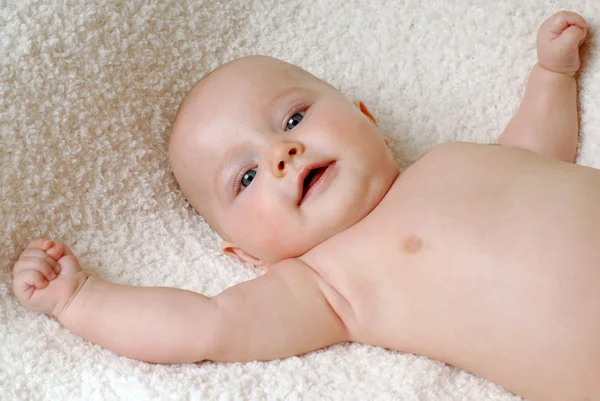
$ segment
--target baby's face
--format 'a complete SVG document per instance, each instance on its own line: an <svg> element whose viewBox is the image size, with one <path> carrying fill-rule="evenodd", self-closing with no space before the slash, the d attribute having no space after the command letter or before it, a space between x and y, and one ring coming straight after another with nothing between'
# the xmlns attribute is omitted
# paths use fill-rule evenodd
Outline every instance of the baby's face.
<svg viewBox="0 0 600 401"><path fill-rule="evenodd" d="M225 65L208 76L187 95L173 127L169 153L175 175L186 198L225 239L224 249L248 260L247 256L268 263L301 255L328 238L360 221L381 201L399 173L397 165L388 150L385 142L365 107L350 101L336 90L299 68L277 60L264 57L248 57Z"/></svg>

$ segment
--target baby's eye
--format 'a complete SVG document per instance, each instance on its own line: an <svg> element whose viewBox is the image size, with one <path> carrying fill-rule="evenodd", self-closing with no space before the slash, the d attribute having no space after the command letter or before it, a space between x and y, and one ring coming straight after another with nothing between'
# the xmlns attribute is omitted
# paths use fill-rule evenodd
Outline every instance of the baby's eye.
<svg viewBox="0 0 600 401"><path fill-rule="evenodd" d="M251 184L255 177L257 173L257 169L253 168L245 173L242 177L240 184L241 189L245 189L246 188Z"/></svg>
<svg viewBox="0 0 600 401"><path fill-rule="evenodd" d="M295 114L289 119L286 125L286 131L289 131L293 129L300 123L304 116L305 112L303 111Z"/></svg>

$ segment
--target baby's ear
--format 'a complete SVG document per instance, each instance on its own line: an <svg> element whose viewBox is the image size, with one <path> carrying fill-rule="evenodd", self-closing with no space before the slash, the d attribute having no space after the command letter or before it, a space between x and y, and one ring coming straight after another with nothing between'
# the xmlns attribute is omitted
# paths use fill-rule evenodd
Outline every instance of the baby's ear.
<svg viewBox="0 0 600 401"><path fill-rule="evenodd" d="M224 240L221 245L221 247L224 253L244 263L249 263L256 267L266 271L268 267L268 264L253 256L245 251L234 244L230 242Z"/></svg>
<svg viewBox="0 0 600 401"><path fill-rule="evenodd" d="M354 103L367 118L377 127L377 123L375 118L370 112L366 106L361 100L355 98ZM386 145L389 145L389 141L388 138L384 137L384 141Z"/></svg>
<svg viewBox="0 0 600 401"><path fill-rule="evenodd" d="M377 123L375 118L371 113L366 106L361 100L355 98L354 103L367 118L377 127Z"/></svg>

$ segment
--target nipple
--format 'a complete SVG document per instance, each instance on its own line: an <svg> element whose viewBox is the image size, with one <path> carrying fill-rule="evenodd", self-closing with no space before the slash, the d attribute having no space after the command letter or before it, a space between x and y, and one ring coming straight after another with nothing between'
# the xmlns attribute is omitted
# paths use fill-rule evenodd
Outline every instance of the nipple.
<svg viewBox="0 0 600 401"><path fill-rule="evenodd" d="M417 236L409 236L404 240L402 248L407 254L414 254L418 253L421 249L423 245L423 241Z"/></svg>

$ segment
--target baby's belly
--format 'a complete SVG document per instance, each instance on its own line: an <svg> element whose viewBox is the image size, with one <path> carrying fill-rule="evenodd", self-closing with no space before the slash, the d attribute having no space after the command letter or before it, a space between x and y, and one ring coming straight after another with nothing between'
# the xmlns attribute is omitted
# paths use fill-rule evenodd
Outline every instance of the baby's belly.
<svg viewBox="0 0 600 401"><path fill-rule="evenodd" d="M354 340L426 356L466 369L522 394L532 394L525 388L535 382L542 388L581 388L595 386L600 398L600 183L599 173L586 169L569 171L570 180L543 172L554 167L533 163L525 166L532 174L524 176L506 166L506 161L498 160L499 168L480 166L480 173L456 171L460 178L448 184L453 177L440 180L440 184L426 186L416 172L403 183L398 182L377 209L359 225L337 237L330 245L343 250L330 259L330 279L352 306L356 323L353 327ZM493 163L493 155L485 155ZM458 165L457 169L470 167Z"/></svg>

